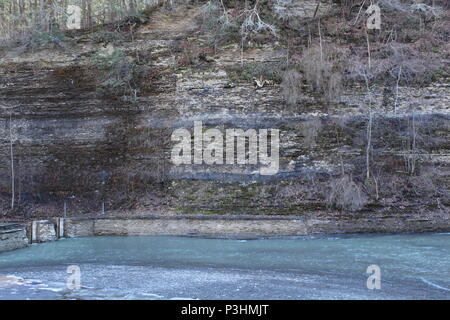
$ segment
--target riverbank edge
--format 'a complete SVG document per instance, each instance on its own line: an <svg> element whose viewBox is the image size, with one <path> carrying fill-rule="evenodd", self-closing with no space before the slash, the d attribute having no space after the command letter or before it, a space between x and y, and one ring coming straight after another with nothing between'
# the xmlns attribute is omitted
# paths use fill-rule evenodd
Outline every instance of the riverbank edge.
<svg viewBox="0 0 450 320"><path fill-rule="evenodd" d="M422 216L412 214L406 216L362 217L355 219L355 217L343 217L313 218L297 216L274 216L228 215L215 216L199 215L185 215L165 216L161 215L123 216L85 216L60 218L54 218L47 220L37 220L25 223L6 223L0 224L0 252L9 251L26 247L32 243L39 243L57 240L61 238L71 238L101 236L142 236L146 235L185 236L199 236L221 238L236 238L247 239L263 237L290 236L304 236L322 234L381 234L439 232L450 232L450 215Z"/></svg>

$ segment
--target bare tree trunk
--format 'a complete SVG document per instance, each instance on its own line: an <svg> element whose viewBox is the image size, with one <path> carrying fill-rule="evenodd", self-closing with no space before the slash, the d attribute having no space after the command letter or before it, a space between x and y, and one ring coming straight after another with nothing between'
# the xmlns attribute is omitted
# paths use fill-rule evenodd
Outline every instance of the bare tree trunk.
<svg viewBox="0 0 450 320"><path fill-rule="evenodd" d="M371 69L371 57L370 48L369 35L367 31L367 28L366 30L366 36L367 42L368 58L368 67L370 71Z"/></svg>
<svg viewBox="0 0 450 320"><path fill-rule="evenodd" d="M379 200L379 190L378 177L373 176L375 185L376 196L376 200Z"/></svg>
<svg viewBox="0 0 450 320"><path fill-rule="evenodd" d="M399 83L402 70L402 69L401 65L400 67L397 80L396 87L396 93L394 107L394 113L396 113L397 107L398 97Z"/></svg>
<svg viewBox="0 0 450 320"><path fill-rule="evenodd" d="M286 63L286 67L289 68L290 52L290 34L288 34L287 45Z"/></svg>
<svg viewBox="0 0 450 320"><path fill-rule="evenodd" d="M354 25L358 24L357 23L362 10L365 4L365 1L367 0L364 0L362 4L363 5L361 5L356 18L354 23L352 24Z"/></svg>
<svg viewBox="0 0 450 320"><path fill-rule="evenodd" d="M240 57L241 63L241 68L245 67L244 66L244 41L245 41L243 36L241 39Z"/></svg>
<svg viewBox="0 0 450 320"><path fill-rule="evenodd" d="M323 60L323 52L322 39L321 32L320 19L318 19L318 28L319 36L320 52L320 56L322 62Z"/></svg>
<svg viewBox="0 0 450 320"><path fill-rule="evenodd" d="M55 17L54 16L53 4L53 0L45 0L44 5L44 14L47 15L47 19L48 19L46 22L47 32L51 32L52 30L53 25Z"/></svg>
<svg viewBox="0 0 450 320"><path fill-rule="evenodd" d="M22 184L21 175L22 171L21 164L21 160L19 157L18 162L18 174L17 172L18 180L18 197L17 202L18 200L18 206L21 202L22 196Z"/></svg>
<svg viewBox="0 0 450 320"><path fill-rule="evenodd" d="M412 153L411 170L411 174L414 174L415 170L416 154L416 132L415 119L415 115L413 111L412 116L412 134L413 138L412 145Z"/></svg>
<svg viewBox="0 0 450 320"><path fill-rule="evenodd" d="M12 211L14 209L15 197L15 183L14 164L13 144L12 131L12 114L10 113L9 129L10 141L10 151L11 171L11 190L12 194L11 199L11 207Z"/></svg>
<svg viewBox="0 0 450 320"><path fill-rule="evenodd" d="M367 138L366 157L366 178L369 179L370 177L370 155L372 131L373 115L372 111L370 109L369 114L369 118L367 130Z"/></svg>
<svg viewBox="0 0 450 320"><path fill-rule="evenodd" d="M308 49L311 47L312 43L312 39L310 27L310 26L308 22Z"/></svg>
<svg viewBox="0 0 450 320"><path fill-rule="evenodd" d="M87 6L87 25L88 23L87 27L90 28L91 28L93 24L92 23L92 10L91 1L88 1Z"/></svg>
<svg viewBox="0 0 450 320"><path fill-rule="evenodd" d="M367 130L367 136L366 157L366 178L369 179L370 177L370 157L372 130L373 117L372 108L372 95L370 89L368 77L366 73L364 73L364 76L366 85L367 93L369 97L369 118Z"/></svg>

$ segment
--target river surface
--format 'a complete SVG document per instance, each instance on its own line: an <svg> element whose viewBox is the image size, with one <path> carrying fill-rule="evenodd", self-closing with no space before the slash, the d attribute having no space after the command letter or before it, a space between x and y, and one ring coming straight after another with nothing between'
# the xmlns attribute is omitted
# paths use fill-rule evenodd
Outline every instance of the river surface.
<svg viewBox="0 0 450 320"><path fill-rule="evenodd" d="M321 237L285 238L249 240L213 239L186 237L104 237L65 239L50 243L34 244L27 248L0 254L0 299L450 299L450 233L432 234L328 236ZM367 286L367 268L371 265L379 266L381 273L380 289L369 290ZM71 276L69 284L78 284L73 279L76 274L67 273L68 267L75 265L80 271L80 290L68 289L67 280Z"/></svg>

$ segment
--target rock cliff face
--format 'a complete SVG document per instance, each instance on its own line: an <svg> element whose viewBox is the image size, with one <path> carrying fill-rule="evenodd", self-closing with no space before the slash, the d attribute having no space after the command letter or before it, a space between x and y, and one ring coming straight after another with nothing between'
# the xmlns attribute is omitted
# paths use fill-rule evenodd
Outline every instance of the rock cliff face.
<svg viewBox="0 0 450 320"><path fill-rule="evenodd" d="M373 92L371 143L369 149L369 162L372 179L366 181L369 111L366 89L358 87L346 89L338 102L328 103L305 87L296 106L287 106L278 83L266 82L261 88L254 81L236 77L233 71L243 63L268 63L275 67L286 59L287 50L278 44L256 44L245 51L242 57L240 47L232 45L218 48L205 59L188 66L182 66L177 59L184 54L182 47L186 42L202 44L207 36L197 28L195 17L200 9L194 6L170 12L156 11L148 24L140 27L133 40L114 45L115 49L124 50L134 61L146 59L146 71L140 82L137 96L127 99L97 91L99 68L92 63L92 56L107 45L82 38L68 50L42 50L18 54L12 51L5 51L0 61L0 101L15 108L2 109L0 116L0 189L5 213L10 202L11 190L11 139L13 147L17 215L34 216L61 215L64 200L72 214L99 211L104 201L108 210L134 210L167 213L212 213L305 215L337 219L359 215L376 217L413 214L449 216L450 161L450 83L446 80L423 87L400 87L395 112L393 88L380 87ZM176 128L192 129L195 121L202 121L204 128L280 129L280 171L274 176L262 176L256 173L259 166L231 165L173 165L170 160L172 146L171 135ZM351 177L366 200L361 211L353 213L332 209L326 204L334 184L344 174Z"/></svg>

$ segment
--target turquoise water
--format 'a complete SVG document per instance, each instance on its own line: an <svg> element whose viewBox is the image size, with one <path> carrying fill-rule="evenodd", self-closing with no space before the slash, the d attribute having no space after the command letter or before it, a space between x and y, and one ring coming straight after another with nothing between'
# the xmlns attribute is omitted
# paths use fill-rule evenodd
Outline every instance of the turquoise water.
<svg viewBox="0 0 450 320"><path fill-rule="evenodd" d="M397 235L335 236L311 238L287 238L248 240L234 240L181 237L106 237L63 239L53 243L35 244L28 248L0 254L0 299L246 299L450 299L450 234L409 234ZM366 272L369 265L378 265L381 271L381 289L369 290L366 284L368 276ZM69 265L79 265L81 290L69 290L65 281L71 275L66 272Z"/></svg>

